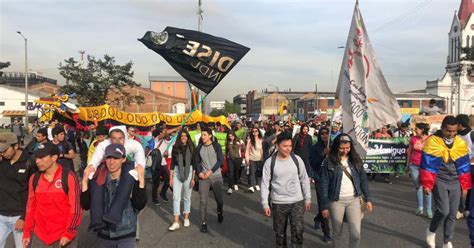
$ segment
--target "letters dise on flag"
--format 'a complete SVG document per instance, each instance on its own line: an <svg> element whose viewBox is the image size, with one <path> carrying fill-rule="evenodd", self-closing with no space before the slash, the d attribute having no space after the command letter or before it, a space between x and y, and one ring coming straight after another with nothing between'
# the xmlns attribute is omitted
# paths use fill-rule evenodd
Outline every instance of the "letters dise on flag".
<svg viewBox="0 0 474 248"><path fill-rule="evenodd" d="M336 97L341 101L342 109L343 131L349 134L355 142L354 144L357 151L361 156L365 156L368 146L369 136L369 132L377 129L389 124L393 124L401 120L400 108L386 81L378 64L361 14L359 8L358 3L356 3L346 46L337 88L336 93Z"/></svg>
<svg viewBox="0 0 474 248"><path fill-rule="evenodd" d="M210 93L250 49L246 47L226 39L191 30L180 29L172 27L166 27L164 31L160 33L149 31L139 40L149 48L159 54L184 78L189 82L206 93Z"/></svg>

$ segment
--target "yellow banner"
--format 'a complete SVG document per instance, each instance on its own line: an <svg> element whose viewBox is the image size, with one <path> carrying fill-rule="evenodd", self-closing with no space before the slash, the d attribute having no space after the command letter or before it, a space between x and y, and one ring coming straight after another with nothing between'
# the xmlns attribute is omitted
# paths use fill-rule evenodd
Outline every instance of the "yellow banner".
<svg viewBox="0 0 474 248"><path fill-rule="evenodd" d="M401 114L407 114L418 115L420 113L420 109L418 108L400 108Z"/></svg>
<svg viewBox="0 0 474 248"><path fill-rule="evenodd" d="M179 126L184 121L188 114L183 114L171 115L158 112L142 113L133 113L122 111L108 105L101 105L103 106L91 107L79 107L79 120L91 122L95 121L99 122L108 119L114 120L128 125L143 126L151 126L163 122L171 126ZM203 115L200 111L197 110L193 112L186 125L191 125L202 121L206 123L215 122L219 122L223 125L229 126L227 120L224 116L212 117Z"/></svg>

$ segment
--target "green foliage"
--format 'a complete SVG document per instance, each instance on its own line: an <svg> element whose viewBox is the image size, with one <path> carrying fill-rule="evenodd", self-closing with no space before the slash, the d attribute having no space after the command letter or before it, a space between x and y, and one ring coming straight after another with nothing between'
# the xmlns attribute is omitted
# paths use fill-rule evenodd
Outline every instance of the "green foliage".
<svg viewBox="0 0 474 248"><path fill-rule="evenodd" d="M0 76L2 76L3 72L1 70L10 66L10 62L0 62ZM1 78L0 80L1 82Z"/></svg>
<svg viewBox="0 0 474 248"><path fill-rule="evenodd" d="M236 113L240 113L240 106L237 104L232 103L227 101L225 101L225 103L224 108L227 113L226 117L229 114Z"/></svg>
<svg viewBox="0 0 474 248"><path fill-rule="evenodd" d="M114 57L104 55L103 59L97 59L92 56L87 56L87 65L83 66L72 58L66 59L63 64L59 63L59 70L61 75L67 80L67 84L61 87L61 92L68 94L76 93L78 102L82 106L98 106L106 104L128 105L132 103L143 104L145 99L142 96L132 95L124 90L127 87L135 87L140 86L133 79L134 74L131 70L133 64L131 61L123 65L116 64Z"/></svg>
<svg viewBox="0 0 474 248"><path fill-rule="evenodd" d="M228 115L228 113L223 109L212 109L212 110L209 115L213 117L217 117L223 115L227 117Z"/></svg>

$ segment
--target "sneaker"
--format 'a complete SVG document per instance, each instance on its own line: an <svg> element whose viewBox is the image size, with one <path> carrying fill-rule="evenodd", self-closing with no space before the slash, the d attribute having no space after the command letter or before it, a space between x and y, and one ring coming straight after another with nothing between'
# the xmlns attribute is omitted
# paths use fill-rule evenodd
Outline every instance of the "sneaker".
<svg viewBox="0 0 474 248"><path fill-rule="evenodd" d="M255 186L256 190L259 191L260 191L260 186L256 185L258 186Z"/></svg>
<svg viewBox="0 0 474 248"><path fill-rule="evenodd" d="M453 248L453 246L451 242L447 242L449 243L443 244L443 248Z"/></svg>
<svg viewBox="0 0 474 248"><path fill-rule="evenodd" d="M464 214L458 211L456 214L456 218L457 220L462 219L464 218Z"/></svg>
<svg viewBox="0 0 474 248"><path fill-rule="evenodd" d="M418 208L416 211L416 215L419 216L423 215L423 208Z"/></svg>
<svg viewBox="0 0 474 248"><path fill-rule="evenodd" d="M468 218L469 214L470 216L470 211L469 210L465 210L464 213L464 217L467 218Z"/></svg>
<svg viewBox="0 0 474 248"><path fill-rule="evenodd" d="M255 191L253 187L251 187L247 189L249 190L249 191L253 193L255 192Z"/></svg>
<svg viewBox="0 0 474 248"><path fill-rule="evenodd" d="M152 203L153 205L157 205L157 206L161 205L159 201L157 200L153 200Z"/></svg>
<svg viewBox="0 0 474 248"><path fill-rule="evenodd" d="M391 185L392 183L392 182L389 178L385 178L384 180L386 183Z"/></svg>
<svg viewBox="0 0 474 248"><path fill-rule="evenodd" d="M323 239L323 243L324 241L327 245L328 244L332 243L332 238L328 235L324 235Z"/></svg>
<svg viewBox="0 0 474 248"><path fill-rule="evenodd" d="M428 219L432 219L433 218L433 214L430 210L429 212L427 212L426 216Z"/></svg>
<svg viewBox="0 0 474 248"><path fill-rule="evenodd" d="M207 233L208 232L207 228L207 224L205 223L203 223L200 230L202 233Z"/></svg>
<svg viewBox="0 0 474 248"><path fill-rule="evenodd" d="M184 227L189 227L190 225L190 220L188 219L184 219Z"/></svg>
<svg viewBox="0 0 474 248"><path fill-rule="evenodd" d="M426 244L431 248L435 248L436 246L436 233L431 232L429 229L430 228L427 228L426 235Z"/></svg>
<svg viewBox="0 0 474 248"><path fill-rule="evenodd" d="M222 223L224 219L223 214L222 213L218 213L218 223Z"/></svg>
<svg viewBox="0 0 474 248"><path fill-rule="evenodd" d="M175 222L167 229L170 231L174 231L180 228L180 224L176 222Z"/></svg>
<svg viewBox="0 0 474 248"><path fill-rule="evenodd" d="M239 189L238 185L234 185L234 190L236 191L240 190Z"/></svg>
<svg viewBox="0 0 474 248"><path fill-rule="evenodd" d="M169 200L166 195L164 195L160 194L161 197L165 203L168 202L169 202Z"/></svg>
<svg viewBox="0 0 474 248"><path fill-rule="evenodd" d="M230 187L227 191L227 194L231 195L233 192L233 191Z"/></svg>

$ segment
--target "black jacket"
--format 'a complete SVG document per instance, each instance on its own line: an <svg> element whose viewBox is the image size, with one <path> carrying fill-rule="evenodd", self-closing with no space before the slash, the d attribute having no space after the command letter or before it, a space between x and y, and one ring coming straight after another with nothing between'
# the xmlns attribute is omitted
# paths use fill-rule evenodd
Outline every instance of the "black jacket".
<svg viewBox="0 0 474 248"><path fill-rule="evenodd" d="M28 184L30 176L36 171L35 167L32 164L27 151L23 150L21 156L14 164L10 164L10 160L0 160L0 215L5 216L21 216L20 218L24 220L28 195Z"/></svg>
<svg viewBox="0 0 474 248"><path fill-rule="evenodd" d="M300 145L300 134L297 134L293 139L293 150L296 155L300 156L305 163L306 164L309 159L309 152L311 148L312 144L312 139L310 135L306 135L303 141L303 146Z"/></svg>

